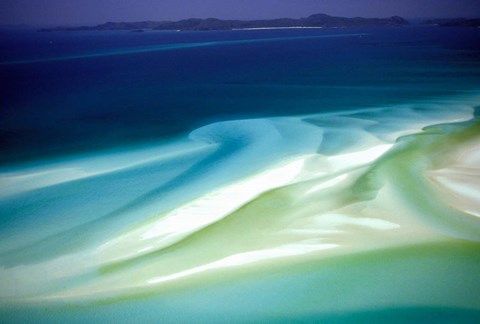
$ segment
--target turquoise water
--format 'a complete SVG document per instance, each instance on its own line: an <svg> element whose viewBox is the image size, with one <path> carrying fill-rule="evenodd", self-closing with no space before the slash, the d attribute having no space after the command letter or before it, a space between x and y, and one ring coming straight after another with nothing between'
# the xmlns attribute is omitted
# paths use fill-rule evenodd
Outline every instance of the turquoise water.
<svg viewBox="0 0 480 324"><path fill-rule="evenodd" d="M480 30L419 27L381 29L266 30L219 32L77 32L39 33L27 30L0 32L0 75L3 81L0 115L0 317L3 322L327 322L344 323L399 322L478 322L480 318L480 271L479 140Z"/></svg>

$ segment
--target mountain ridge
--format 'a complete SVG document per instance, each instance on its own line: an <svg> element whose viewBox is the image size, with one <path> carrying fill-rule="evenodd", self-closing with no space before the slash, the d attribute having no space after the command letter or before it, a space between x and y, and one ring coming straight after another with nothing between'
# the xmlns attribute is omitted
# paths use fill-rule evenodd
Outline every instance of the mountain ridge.
<svg viewBox="0 0 480 324"><path fill-rule="evenodd" d="M386 18L371 18L355 17L351 18L331 16L323 13L317 13L304 18L282 18L263 20L225 20L214 18L192 18L175 21L150 21L128 22L108 22L93 26L67 27L42 28L38 31L60 31L103 30L138 30L142 29L163 30L196 31L228 30L241 29L268 28L335 28L370 27L391 27L404 26L410 24L407 20L399 16L394 16Z"/></svg>

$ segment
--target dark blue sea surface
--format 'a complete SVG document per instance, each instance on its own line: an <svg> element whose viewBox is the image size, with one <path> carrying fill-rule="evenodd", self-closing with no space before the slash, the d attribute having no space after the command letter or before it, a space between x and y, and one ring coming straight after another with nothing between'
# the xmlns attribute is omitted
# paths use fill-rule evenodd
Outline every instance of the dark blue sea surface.
<svg viewBox="0 0 480 324"><path fill-rule="evenodd" d="M294 115L410 103L435 97L450 96L476 90L480 84L480 30L460 28L409 27L407 28L266 30L206 32L153 32L135 33L120 31L96 32L38 32L31 30L0 30L0 77L2 81L0 101L0 164L128 145L160 141L181 134L213 121L265 116Z"/></svg>

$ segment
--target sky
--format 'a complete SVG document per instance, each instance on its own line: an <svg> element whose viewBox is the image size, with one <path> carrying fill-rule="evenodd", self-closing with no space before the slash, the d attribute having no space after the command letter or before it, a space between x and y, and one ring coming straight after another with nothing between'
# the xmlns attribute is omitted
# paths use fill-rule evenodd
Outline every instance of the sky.
<svg viewBox="0 0 480 324"><path fill-rule="evenodd" d="M102 23L108 21L177 20L194 17L199 18L213 17L223 19L267 19L285 17L296 18L308 16L315 13L324 13L332 15L350 17L356 16L369 17L386 17L397 15L407 18L452 17L480 17L480 0L0 0L0 24L26 24L39 26L46 25L85 25Z"/></svg>

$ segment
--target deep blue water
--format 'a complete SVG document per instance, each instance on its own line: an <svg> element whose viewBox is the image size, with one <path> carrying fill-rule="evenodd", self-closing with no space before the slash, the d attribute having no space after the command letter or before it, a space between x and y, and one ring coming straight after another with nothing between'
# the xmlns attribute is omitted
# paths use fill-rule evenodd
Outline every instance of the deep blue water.
<svg viewBox="0 0 480 324"><path fill-rule="evenodd" d="M0 31L0 77L2 81L0 101L0 164L9 164L18 161L160 140L181 134L213 121L264 116L291 115L409 103L434 97L454 95L477 89L480 84L480 30L427 27L410 27L383 29L351 29L269 30L207 32L65 32L43 33L30 30Z"/></svg>

